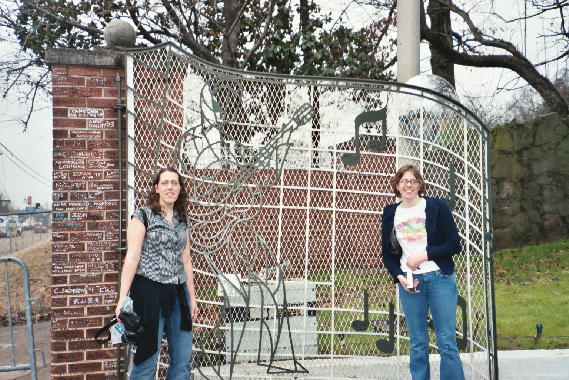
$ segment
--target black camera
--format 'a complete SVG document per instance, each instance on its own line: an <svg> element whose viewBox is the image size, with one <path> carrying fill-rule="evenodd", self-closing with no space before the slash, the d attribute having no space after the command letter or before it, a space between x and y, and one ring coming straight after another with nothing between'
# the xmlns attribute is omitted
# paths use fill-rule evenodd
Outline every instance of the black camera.
<svg viewBox="0 0 569 380"><path fill-rule="evenodd" d="M137 345L142 337L144 330L141 319L136 313L132 312L125 312L121 311L119 317L122 322L124 326L125 330L124 334L122 336L122 343L131 343Z"/></svg>
<svg viewBox="0 0 569 380"><path fill-rule="evenodd" d="M138 345L142 341L144 329L141 318L134 312L126 312L122 311L119 315L122 325L117 325L118 321L114 315L109 322L102 328L97 331L94 338L97 343L104 344L109 342L114 335L112 344L123 343ZM102 339L101 336L108 331L109 333L108 337ZM120 343L115 334L120 334Z"/></svg>

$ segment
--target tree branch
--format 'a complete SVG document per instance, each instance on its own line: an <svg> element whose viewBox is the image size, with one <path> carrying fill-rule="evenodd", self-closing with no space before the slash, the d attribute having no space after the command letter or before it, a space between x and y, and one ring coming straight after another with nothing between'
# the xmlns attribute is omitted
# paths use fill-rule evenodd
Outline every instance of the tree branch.
<svg viewBox="0 0 569 380"><path fill-rule="evenodd" d="M540 66L556 61L568 56L569 56L569 50L567 51L566 51L560 55L552 59L541 62L534 65L535 66Z"/></svg>
<svg viewBox="0 0 569 380"><path fill-rule="evenodd" d="M561 29L565 37L569 37L569 34L566 29L565 24L565 19L562 6L559 6L558 10L559 10L561 21ZM557 4L560 5L559 0L557 0Z"/></svg>
<svg viewBox="0 0 569 380"><path fill-rule="evenodd" d="M250 0L245 0L247 1L244 1L243 5L239 11L233 22L230 27L226 34L225 32L223 37L228 38L230 34L234 31L235 28L238 24L242 15L243 15L245 9L249 1Z"/></svg>
<svg viewBox="0 0 569 380"><path fill-rule="evenodd" d="M92 34L101 36L104 33L99 29L95 28L84 25L77 21L72 20L55 14L41 7L33 1L24 2L25 6L33 9L54 20L77 28Z"/></svg>
<svg viewBox="0 0 569 380"><path fill-rule="evenodd" d="M500 39L487 39L485 34L477 27L474 24L468 13L463 10L459 8L450 0L437 0L442 4L448 7L451 11L460 16L463 20L468 26L476 41L480 42L484 46L496 47L507 51L511 54L520 58L527 60L517 49L513 44L504 40Z"/></svg>
<svg viewBox="0 0 569 380"><path fill-rule="evenodd" d="M397 62L397 57L396 55L385 65L384 66L384 70L387 69L392 66Z"/></svg>
<svg viewBox="0 0 569 380"><path fill-rule="evenodd" d="M23 130L24 133L26 131L29 125L29 121L35 108L36 102L36 97L42 81L49 73L50 72L46 70L42 75L35 83L33 88L31 100L29 101L30 107L27 113L26 118L25 120L21 120L24 127Z"/></svg>
<svg viewBox="0 0 569 380"><path fill-rule="evenodd" d="M539 73L531 62L516 49L511 43L501 40L489 40L483 37L482 32L475 26L468 15L453 4L451 0L439 0L439 2L448 6L454 12L461 16L469 26L469 28L474 35L475 40L484 46L498 47L510 53L512 55L475 55L458 52L443 39L438 33L434 33L426 24L426 17L423 2L421 2L420 24L421 36L430 43L432 48L444 55L453 63L467 66L480 67L500 67L509 69L515 72L526 81L539 93L550 108L554 111L562 115L569 115L569 105L550 81Z"/></svg>
<svg viewBox="0 0 569 380"><path fill-rule="evenodd" d="M134 24L135 24L143 37L148 41L154 44L158 44L162 42L158 39L154 37L150 32L145 29L140 20L138 16L138 12L139 8L134 6L130 0L126 1L128 11Z"/></svg>
<svg viewBox="0 0 569 380"><path fill-rule="evenodd" d="M195 39L193 35L186 27L168 0L162 0L161 2L167 11L169 15L176 25L181 35L183 43L191 49L199 56L211 62L215 63L219 63L217 59L213 55L205 46L201 44Z"/></svg>
<svg viewBox="0 0 569 380"><path fill-rule="evenodd" d="M389 10L389 12L383 28L380 33L378 40L378 44L375 46L379 46L379 43L387 33L390 26L393 20L393 16L395 12L397 3L394 1L391 6Z"/></svg>
<svg viewBox="0 0 569 380"><path fill-rule="evenodd" d="M276 0L271 0L268 6L269 10L267 15L265 19L265 23L264 28L262 33L258 39L254 44L254 45L247 53L244 60L240 65L240 69L245 69L254 53L256 52L263 42L268 34L270 25L272 21L275 3Z"/></svg>

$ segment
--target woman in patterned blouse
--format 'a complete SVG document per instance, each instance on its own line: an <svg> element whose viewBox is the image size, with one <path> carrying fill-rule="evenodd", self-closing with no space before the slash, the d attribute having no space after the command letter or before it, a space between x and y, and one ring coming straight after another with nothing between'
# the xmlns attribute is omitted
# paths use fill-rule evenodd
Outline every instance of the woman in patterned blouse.
<svg viewBox="0 0 569 380"><path fill-rule="evenodd" d="M188 243L188 231L189 223L186 217L186 192L181 175L174 168L167 168L159 171L154 179L147 205L135 210L127 229L127 251L121 276L121 282L118 305L115 312L118 317L122 305L127 294L132 298L134 310L141 317L144 328L144 335L137 347L130 378L138 380L154 379L160 350L161 339L164 331L168 340L169 365L167 379L189 379L192 353L192 320L197 316L198 308L195 295L192 265Z"/></svg>

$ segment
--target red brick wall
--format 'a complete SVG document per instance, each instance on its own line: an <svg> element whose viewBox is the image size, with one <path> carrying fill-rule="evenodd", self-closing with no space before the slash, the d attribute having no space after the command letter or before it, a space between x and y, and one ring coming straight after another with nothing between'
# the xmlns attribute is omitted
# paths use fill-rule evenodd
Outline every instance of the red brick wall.
<svg viewBox="0 0 569 380"><path fill-rule="evenodd" d="M116 350L110 345L100 346L93 341L94 332L104 324L114 311L117 293L116 285L118 274L118 200L119 196L117 131L118 115L114 108L117 102L116 73L120 75L124 84L124 69L52 65L53 101L53 250L52 281L51 379L116 379Z"/></svg>

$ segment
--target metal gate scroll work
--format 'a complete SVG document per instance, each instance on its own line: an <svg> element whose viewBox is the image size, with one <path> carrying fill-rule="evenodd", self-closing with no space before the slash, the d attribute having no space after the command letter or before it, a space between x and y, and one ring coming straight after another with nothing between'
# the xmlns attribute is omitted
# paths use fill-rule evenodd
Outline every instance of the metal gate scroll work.
<svg viewBox="0 0 569 380"><path fill-rule="evenodd" d="M197 379L346 378L409 379L409 336L393 282L381 261L380 229L382 208L395 200L388 182L399 166L411 162L420 168L427 183L427 195L447 199L457 223L463 250L455 259L459 295L456 334L467 379L493 379L495 366L495 343L493 311L488 156L488 130L465 108L433 77L422 76L417 83L437 90L394 83L342 79L286 76L237 71L206 63L169 43L152 48L127 52L128 169L128 214L141 205L154 173L164 167L175 166L186 179L191 222L190 241L200 315L194 323L193 375ZM438 377L439 361L435 355L430 362L433 376ZM431 353L436 353L436 341L430 332ZM167 356L163 353L160 366L167 366Z"/></svg>

